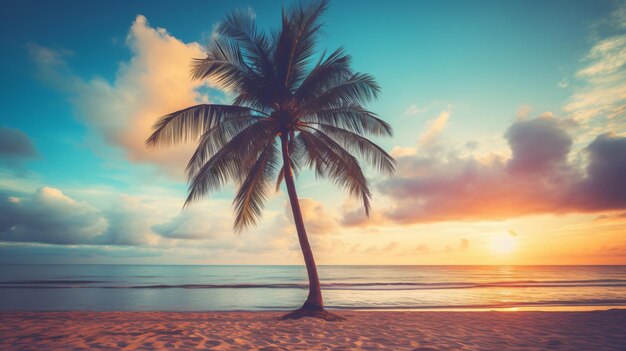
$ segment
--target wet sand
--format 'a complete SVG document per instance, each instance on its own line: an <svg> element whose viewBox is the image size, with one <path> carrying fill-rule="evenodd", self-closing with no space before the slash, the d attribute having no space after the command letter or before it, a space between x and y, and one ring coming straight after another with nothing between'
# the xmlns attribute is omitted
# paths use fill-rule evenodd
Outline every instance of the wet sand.
<svg viewBox="0 0 626 351"><path fill-rule="evenodd" d="M348 319L340 322L329 322L313 319L282 321L278 319L283 313L279 312L101 312L0 312L0 350L203 350L417 350L421 351L454 350L626 350L626 309L590 312L416 312L341 311L337 313Z"/></svg>

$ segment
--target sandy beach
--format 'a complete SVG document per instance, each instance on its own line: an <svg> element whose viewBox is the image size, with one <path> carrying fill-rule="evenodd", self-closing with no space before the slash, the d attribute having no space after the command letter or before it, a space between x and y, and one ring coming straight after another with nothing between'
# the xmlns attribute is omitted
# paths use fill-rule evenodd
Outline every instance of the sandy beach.
<svg viewBox="0 0 626 351"><path fill-rule="evenodd" d="M208 350L411 350L419 351L458 350L626 350L626 309L594 312L379 312L343 311L339 313L348 320L340 322L329 322L313 319L290 321L277 320L283 314L279 312L207 312L199 313L151 312L0 312L0 350L145 350L149 349Z"/></svg>

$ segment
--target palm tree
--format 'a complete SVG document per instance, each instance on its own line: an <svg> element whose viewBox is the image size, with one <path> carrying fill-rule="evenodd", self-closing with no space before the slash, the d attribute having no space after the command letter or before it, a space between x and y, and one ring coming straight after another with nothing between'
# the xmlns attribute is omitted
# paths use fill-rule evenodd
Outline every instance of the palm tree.
<svg viewBox="0 0 626 351"><path fill-rule="evenodd" d="M285 182L309 279L309 295L303 306L284 318L315 316L327 319L338 318L324 310L319 278L303 220L293 176L303 169L313 169L317 177L326 177L364 203L365 212L369 215L371 194L367 180L355 153L380 171L390 174L394 171L395 161L388 153L364 136L392 135L392 127L361 105L376 98L380 89L372 76L355 72L350 67L350 57L340 48L328 55L324 54L316 61L312 61L321 28L319 20L327 8L328 0L321 0L283 10L281 29L269 35L257 30L254 17L249 11L233 11L217 27L218 36L208 44L205 58L193 60L192 75L194 79L212 79L234 94L233 105L203 104L194 106L163 116L154 126L153 134L145 141L149 147L165 146L179 142L199 142L186 168L189 184L189 191L185 206L220 188L231 180L239 186L233 203L235 212L234 228L238 231L254 226L261 217L264 204L275 184L276 190Z"/></svg>

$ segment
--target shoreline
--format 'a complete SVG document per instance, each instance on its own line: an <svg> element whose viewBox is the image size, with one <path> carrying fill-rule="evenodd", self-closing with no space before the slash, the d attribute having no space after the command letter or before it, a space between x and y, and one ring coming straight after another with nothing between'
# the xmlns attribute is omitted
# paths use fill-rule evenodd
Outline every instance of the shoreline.
<svg viewBox="0 0 626 351"><path fill-rule="evenodd" d="M314 319L279 321L284 312L116 312L60 311L56 312L0 311L0 350L88 349L99 350L111 349L134 350L148 349L219 350L420 350L550 350L623 350L626 345L626 309L612 309L604 311L569 312L523 311L508 312L486 311L481 312L443 311L371 311L337 310L333 311L348 320L340 322L330 322Z"/></svg>

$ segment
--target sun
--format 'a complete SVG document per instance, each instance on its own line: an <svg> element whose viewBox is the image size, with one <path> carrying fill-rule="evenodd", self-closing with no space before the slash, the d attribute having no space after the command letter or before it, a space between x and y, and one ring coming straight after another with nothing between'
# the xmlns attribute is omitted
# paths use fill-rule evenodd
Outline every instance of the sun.
<svg viewBox="0 0 626 351"><path fill-rule="evenodd" d="M493 251L498 254L508 254L514 251L517 247L517 238L511 234L505 233L507 234L500 234L493 238L491 245Z"/></svg>

